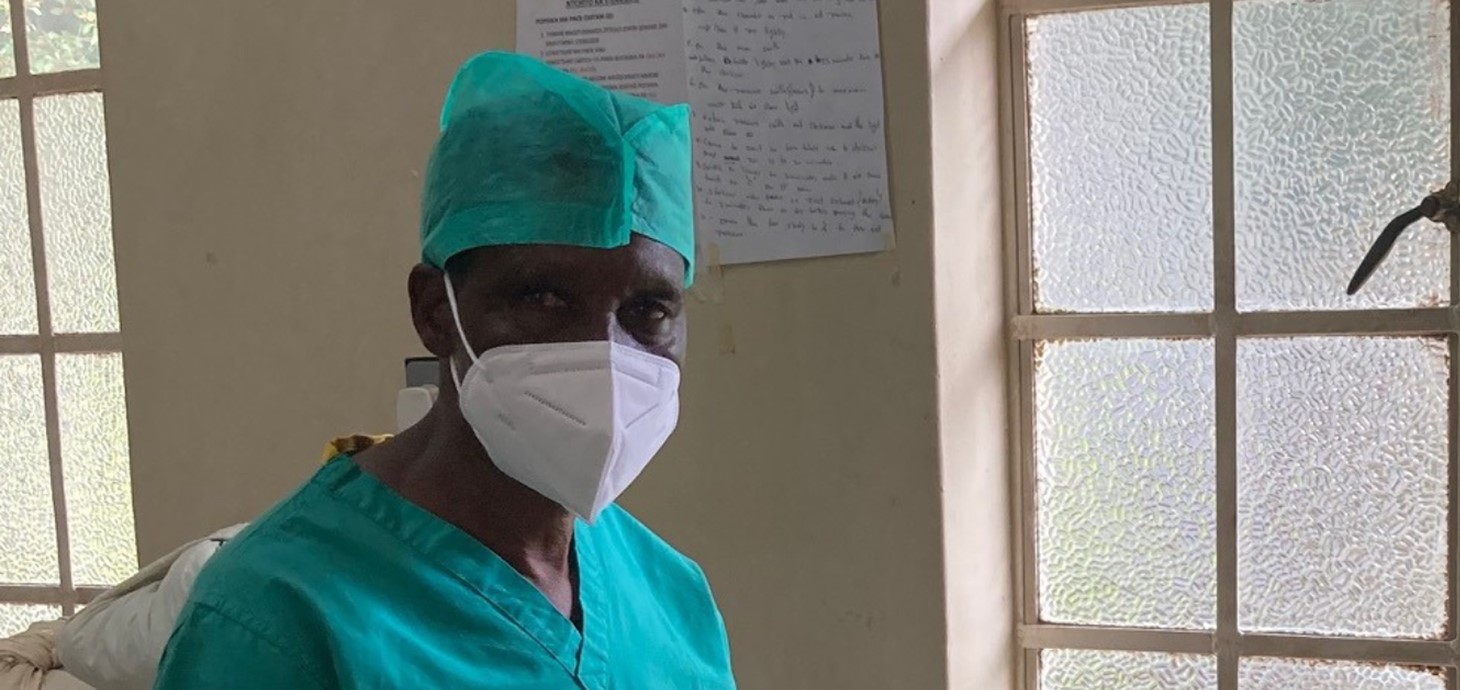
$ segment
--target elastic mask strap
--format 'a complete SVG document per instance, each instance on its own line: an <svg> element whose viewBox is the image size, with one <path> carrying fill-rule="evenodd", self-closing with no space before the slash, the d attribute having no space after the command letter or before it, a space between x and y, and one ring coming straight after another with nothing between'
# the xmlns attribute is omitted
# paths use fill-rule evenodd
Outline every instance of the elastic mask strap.
<svg viewBox="0 0 1460 690"><path fill-rule="evenodd" d="M458 391L460 391L462 382L454 358L449 358L449 368L452 375L452 379Z"/></svg>
<svg viewBox="0 0 1460 690"><path fill-rule="evenodd" d="M448 272L443 272L448 300L456 329L467 354L474 365L478 358L465 336L460 320L458 305L451 278ZM453 380L460 390L461 382L454 358L449 358Z"/></svg>

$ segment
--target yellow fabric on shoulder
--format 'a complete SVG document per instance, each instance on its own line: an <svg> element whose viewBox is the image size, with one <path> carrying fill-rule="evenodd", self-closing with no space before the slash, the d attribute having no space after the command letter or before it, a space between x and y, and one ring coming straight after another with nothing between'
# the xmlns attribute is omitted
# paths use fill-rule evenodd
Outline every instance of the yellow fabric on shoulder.
<svg viewBox="0 0 1460 690"><path fill-rule="evenodd" d="M329 442L324 449L321 462L326 462L340 455L352 455L390 440L393 435L371 435L357 434L344 437L339 437Z"/></svg>

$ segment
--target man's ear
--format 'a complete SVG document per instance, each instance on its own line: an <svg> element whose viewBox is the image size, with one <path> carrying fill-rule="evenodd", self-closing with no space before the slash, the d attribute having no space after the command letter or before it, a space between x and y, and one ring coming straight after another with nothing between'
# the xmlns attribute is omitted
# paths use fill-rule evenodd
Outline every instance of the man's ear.
<svg viewBox="0 0 1460 690"><path fill-rule="evenodd" d="M457 334L446 291L444 270L424 264L419 264L410 271L408 286L412 321L422 345L435 356L445 359L453 355L460 340Z"/></svg>

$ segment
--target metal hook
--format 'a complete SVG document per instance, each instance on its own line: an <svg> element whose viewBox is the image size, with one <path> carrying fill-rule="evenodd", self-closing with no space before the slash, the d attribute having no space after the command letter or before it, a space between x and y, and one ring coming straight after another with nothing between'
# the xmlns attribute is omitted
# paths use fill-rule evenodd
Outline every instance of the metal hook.
<svg viewBox="0 0 1460 690"><path fill-rule="evenodd" d="M1460 187L1452 180L1444 189L1426 197L1419 206L1398 216L1387 225L1366 254L1347 288L1347 294L1351 296L1356 294L1374 273L1393 248L1403 231L1424 217L1442 224L1453 234L1460 234Z"/></svg>

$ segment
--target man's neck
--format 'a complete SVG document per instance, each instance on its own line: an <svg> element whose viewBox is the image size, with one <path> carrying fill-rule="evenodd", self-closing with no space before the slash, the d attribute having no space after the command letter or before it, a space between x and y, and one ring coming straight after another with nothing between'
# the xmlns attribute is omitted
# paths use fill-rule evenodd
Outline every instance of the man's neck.
<svg viewBox="0 0 1460 690"><path fill-rule="evenodd" d="M465 421L439 404L421 423L386 443L359 454L355 459L361 467L407 499L477 539L535 585L563 611L563 595L567 593L567 616L572 612L574 518L568 510L503 474L491 461Z"/></svg>

